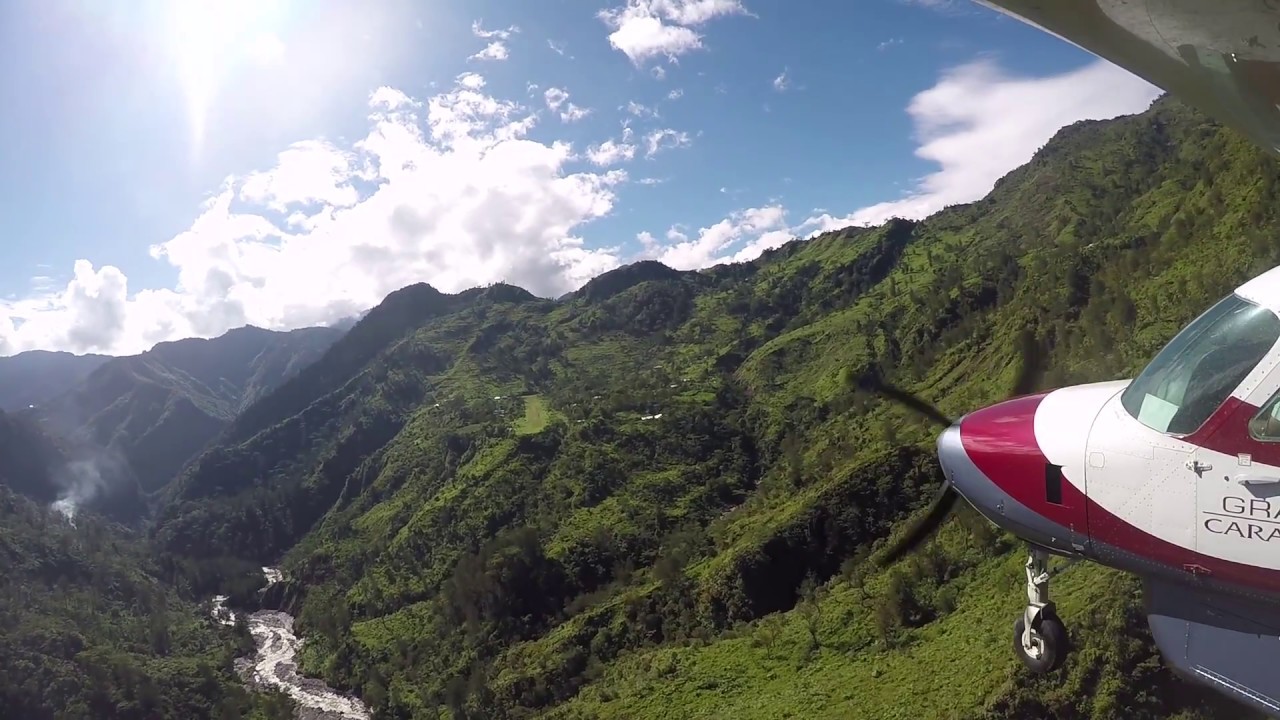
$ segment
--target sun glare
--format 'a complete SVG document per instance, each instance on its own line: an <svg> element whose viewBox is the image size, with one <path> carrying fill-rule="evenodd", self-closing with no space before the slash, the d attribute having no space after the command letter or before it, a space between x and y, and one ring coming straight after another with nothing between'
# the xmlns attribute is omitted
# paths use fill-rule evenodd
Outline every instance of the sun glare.
<svg viewBox="0 0 1280 720"><path fill-rule="evenodd" d="M265 62L277 59L284 53L284 47L274 30L281 13L281 3L270 0L181 0L171 5L170 38L186 100L194 150L198 150L204 140L211 107L221 82L232 65L244 59Z"/></svg>

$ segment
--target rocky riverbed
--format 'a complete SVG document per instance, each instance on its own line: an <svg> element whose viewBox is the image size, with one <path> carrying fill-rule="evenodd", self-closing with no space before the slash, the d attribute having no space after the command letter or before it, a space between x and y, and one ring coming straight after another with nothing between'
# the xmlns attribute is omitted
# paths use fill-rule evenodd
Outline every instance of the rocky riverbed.
<svg viewBox="0 0 1280 720"><path fill-rule="evenodd" d="M304 677L298 673L296 657L302 643L293 631L293 617L281 611L261 610L247 615L246 619L255 642L256 649L252 656L237 660L236 667L245 682L257 686L278 688L288 693L297 703L298 709L297 720L370 720L371 715L367 707L359 700L339 693L318 679ZM226 607L226 596L214 597L214 616L221 622L234 625L237 614ZM272 568L263 568L269 581L276 582L281 578L279 572Z"/></svg>

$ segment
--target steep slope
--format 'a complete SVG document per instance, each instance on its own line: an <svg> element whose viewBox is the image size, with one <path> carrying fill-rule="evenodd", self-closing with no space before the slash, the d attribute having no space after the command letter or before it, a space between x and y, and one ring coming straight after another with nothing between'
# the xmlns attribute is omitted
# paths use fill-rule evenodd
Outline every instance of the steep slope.
<svg viewBox="0 0 1280 720"><path fill-rule="evenodd" d="M11 411L27 408L32 405L40 405L72 388L111 358L103 355L76 355L64 352L31 351L8 357L0 357L0 410Z"/></svg>
<svg viewBox="0 0 1280 720"><path fill-rule="evenodd" d="M1080 650L1058 675L1035 681L1016 668L1008 642L1020 594L1017 546L972 518L950 524L937 543L885 572L872 572L864 559L936 486L932 428L904 410L856 393L854 379L873 368L956 414L1005 396L1020 369L1018 347L1039 349L1043 386L1129 375L1185 322L1249 275L1278 262L1280 167L1233 134L1164 99L1139 116L1070 126L978 203L949 208L923 221L846 229L777 249L758 260L690 274L647 263L614 273L553 304L504 287L446 296L420 285L389 297L319 361L248 409L172 486L155 535L172 567L212 583L233 579L234 568L282 558L292 586L279 600L299 615L310 669L363 695L385 717L604 717L817 715L831 717L1207 717L1215 698L1174 679L1153 654L1130 579L1085 565L1061 575L1059 596Z"/></svg>
<svg viewBox="0 0 1280 720"><path fill-rule="evenodd" d="M66 461L35 425L0 414L0 577L0 653L5 671L0 677L0 717L39 720L76 717L115 719L154 717L214 718L218 717L291 718L291 706L285 698L249 695L236 679L231 660L253 646L246 629L218 626L164 584L143 540L93 514L78 514L72 522L47 506L58 494L58 469Z"/></svg>
<svg viewBox="0 0 1280 720"><path fill-rule="evenodd" d="M49 432L64 436L73 445L95 448L114 465L109 490L137 485L144 494L154 492L178 474L184 464L224 428L237 414L315 360L342 334L339 329L311 328L289 332L274 332L246 326L214 339L192 339L160 344L144 354L113 359L97 368L76 386L33 411Z"/></svg>

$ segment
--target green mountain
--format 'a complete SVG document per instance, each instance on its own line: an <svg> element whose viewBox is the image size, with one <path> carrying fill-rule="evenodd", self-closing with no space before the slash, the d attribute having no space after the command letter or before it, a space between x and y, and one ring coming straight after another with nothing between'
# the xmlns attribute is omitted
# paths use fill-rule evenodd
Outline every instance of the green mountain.
<svg viewBox="0 0 1280 720"><path fill-rule="evenodd" d="M142 538L93 514L76 515L74 525L48 506L58 482L55 471L65 461L55 443L28 421L0 414L0 576L0 654L5 673L0 674L0 716L28 720L99 718L106 720L140 720L144 718L292 718L291 702L280 696L250 695L234 675L233 658L254 647L245 627L226 628L213 622L165 581Z"/></svg>
<svg viewBox="0 0 1280 720"><path fill-rule="evenodd" d="M40 405L70 389L111 358L103 355L76 355L65 352L31 351L7 357L0 357L0 410L11 411L25 409L32 405Z"/></svg>
<svg viewBox="0 0 1280 720"><path fill-rule="evenodd" d="M112 499L118 495L143 495L157 491L180 472L185 463L201 451L239 412L320 357L343 331L327 328L313 328L281 333L246 326L214 339L192 339L163 343L140 355L110 359L88 374L81 382L29 412L38 418L47 432L59 436L86 458L81 467L89 469L98 488L85 493ZM128 520L143 511L140 505L115 503L117 517Z"/></svg>
<svg viewBox="0 0 1280 720"><path fill-rule="evenodd" d="M1071 718L1240 717L1239 709L1172 677L1149 644L1135 580L1091 565L1061 573L1053 591L1078 647L1064 671L1034 679L1018 668L1009 646L1022 597L1021 547L965 512L926 548L882 572L866 561L901 521L935 490L934 429L904 409L858 393L856 379L872 369L957 414L1006 396L1029 348L1043 387L1132 375L1181 326L1242 280L1278 262L1280 166L1234 134L1165 98L1138 116L1070 125L979 202L948 208L927 219L836 231L770 251L757 260L687 274L647 261L606 274L556 302L502 284L448 296L422 284L393 293L313 364L248 406L167 488L153 534L167 568L207 590L261 563L283 561L289 585L276 597L308 635L305 665L339 687L356 690L384 717L856 717Z"/></svg>

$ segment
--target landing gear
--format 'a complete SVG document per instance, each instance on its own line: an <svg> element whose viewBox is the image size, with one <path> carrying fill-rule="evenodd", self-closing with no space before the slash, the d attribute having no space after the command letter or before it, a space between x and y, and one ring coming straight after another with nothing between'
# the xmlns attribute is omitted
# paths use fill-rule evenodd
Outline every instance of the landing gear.
<svg viewBox="0 0 1280 720"><path fill-rule="evenodd" d="M1015 623L1013 643L1015 652L1026 667L1034 673L1041 674L1051 672L1061 666L1068 652L1068 638L1064 625L1056 615L1053 602L1049 599L1049 552L1033 547L1025 567L1027 581L1026 585L1028 604L1022 614Z"/></svg>

